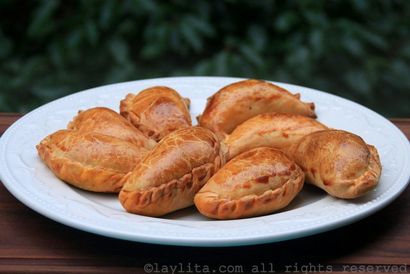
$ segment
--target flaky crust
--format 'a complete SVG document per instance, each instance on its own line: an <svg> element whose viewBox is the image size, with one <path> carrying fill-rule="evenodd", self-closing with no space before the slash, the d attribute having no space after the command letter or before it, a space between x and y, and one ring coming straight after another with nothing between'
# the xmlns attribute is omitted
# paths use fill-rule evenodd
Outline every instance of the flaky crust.
<svg viewBox="0 0 410 274"><path fill-rule="evenodd" d="M68 125L67 128L73 130L78 130L84 132L92 132L107 135L131 142L138 146L148 149L152 149L156 144L154 140L147 137L143 134L127 120L122 116L116 112L108 108L102 107L96 107L83 111L79 111L78 113Z"/></svg>
<svg viewBox="0 0 410 274"><path fill-rule="evenodd" d="M174 90L168 87L160 86L155 86L141 91L138 95L129 94L120 102L120 114L130 121L137 128L148 137L152 138L157 141L161 140L165 136L178 129L190 127L192 124L188 107L189 105L189 100L183 98Z"/></svg>
<svg viewBox="0 0 410 274"><path fill-rule="evenodd" d="M230 159L241 153L257 147L270 147L279 149L286 153L291 145L297 143L302 137L314 132L327 129L327 127L316 120L308 117L294 114L267 113L263 114L260 114L248 120L237 126L234 130L224 141L228 149L229 153L228 159Z"/></svg>
<svg viewBox="0 0 410 274"><path fill-rule="evenodd" d="M321 188L334 197L349 199L356 198L365 194L375 187L378 183L381 173L381 164L376 148L365 143L362 138L352 133L340 130L326 130L309 134L301 139L299 143L292 148L292 157L305 173L307 181Z"/></svg>
<svg viewBox="0 0 410 274"><path fill-rule="evenodd" d="M225 162L225 157L218 140L214 133L207 129L199 127L191 127L172 132L161 140L158 144L127 177L119 196L120 202L127 211L133 213L150 216L160 216L179 209L187 207L193 204L193 198L195 194L205 183Z"/></svg>
<svg viewBox="0 0 410 274"><path fill-rule="evenodd" d="M233 219L256 216L271 213L288 205L301 190L304 182L304 175L301 169L282 152L278 150L266 147L256 148L241 154L231 160L211 177L205 185L195 196L194 202L200 213L208 217L218 219Z"/></svg>
<svg viewBox="0 0 410 274"><path fill-rule="evenodd" d="M290 113L302 115L315 118L314 103L304 103L299 98L299 94L292 94L286 90L268 82L251 79L234 83L224 87L208 99L206 107L202 115L198 117L199 125L210 129L217 133L218 137L223 138L234 130L236 126L254 116L259 114L272 112L283 113Z"/></svg>
<svg viewBox="0 0 410 274"><path fill-rule="evenodd" d="M40 157L57 177L76 187L86 190L98 192L119 192L123 184L122 180L124 176L134 168L141 159L147 152L149 151L132 143L113 137L96 133L83 133L78 131L66 130L60 130L48 136L37 145L37 149Z"/></svg>

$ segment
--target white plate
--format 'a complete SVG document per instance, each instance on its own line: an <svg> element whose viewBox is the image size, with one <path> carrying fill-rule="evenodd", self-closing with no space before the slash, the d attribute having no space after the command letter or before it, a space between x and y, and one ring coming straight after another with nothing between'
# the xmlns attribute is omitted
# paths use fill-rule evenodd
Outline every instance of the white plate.
<svg viewBox="0 0 410 274"><path fill-rule="evenodd" d="M27 114L11 126L2 137L0 141L0 172L2 181L10 192L22 202L39 213L66 225L97 234L134 241L162 244L197 246L223 246L246 245L286 240L322 232L354 222L371 214L385 206L394 199L405 189L410 177L410 145L405 136L390 122L376 113L360 105L333 95L307 88L281 83L276 83L292 92L301 92L303 101L313 101L320 121L331 127L348 130L363 137L367 143L375 145L380 153L383 169L379 186L365 197L352 201L339 200L326 195L313 187L306 186L290 206L278 213L267 216L229 221L214 221L201 216L194 208L185 209L162 218L152 218L125 213L115 195L89 193L69 186L55 177L41 161L37 155L35 145L48 134L65 127L78 110L98 106L104 106L118 110L119 102L127 93L136 92L153 85L164 85L172 87L191 100L191 112L193 117L201 113L205 105L206 98L225 85L241 79L235 78L203 77L178 77L145 80L109 85L80 92L49 103Z"/></svg>

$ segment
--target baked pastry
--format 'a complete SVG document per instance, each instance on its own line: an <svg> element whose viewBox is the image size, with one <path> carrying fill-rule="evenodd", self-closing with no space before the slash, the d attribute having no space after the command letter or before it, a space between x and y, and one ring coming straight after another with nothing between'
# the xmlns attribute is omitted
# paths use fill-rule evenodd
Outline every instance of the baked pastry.
<svg viewBox="0 0 410 274"><path fill-rule="evenodd" d="M231 160L212 176L202 189L196 194L194 199L197 209L204 215L211 218L220 219L234 219L268 214L285 207L292 201L302 188L304 181L304 175L301 169L281 151L272 148L264 147L260 147L248 151L239 155Z"/></svg>
<svg viewBox="0 0 410 274"><path fill-rule="evenodd" d="M229 159L230 159L241 153L256 147L270 147L280 149L286 153L288 149L292 144L296 143L304 136L313 132L327 129L327 127L316 120L311 118L294 114L266 113L264 114L260 114L244 122L236 127L230 135L224 140L229 152Z"/></svg>
<svg viewBox="0 0 410 274"><path fill-rule="evenodd" d="M379 180L381 173L381 165L378 153L375 147L366 144L363 139L356 135L342 130L327 130L312 133L304 137L291 149L292 157L305 173L307 181L321 188L334 197L349 199L355 198L363 195L368 192L376 186Z"/></svg>
<svg viewBox="0 0 410 274"><path fill-rule="evenodd" d="M195 194L205 183L225 162L225 158L224 153L217 138L214 133L207 129L199 127L191 127L175 131L164 137L158 144L127 177L119 196L120 201L123 206L128 212L151 216L160 216L176 210L193 205L193 199Z"/></svg>
<svg viewBox="0 0 410 274"><path fill-rule="evenodd" d="M130 121L137 128L148 137L158 141L170 133L178 129L190 127L192 124L188 107L190 101L183 98L174 90L168 87L161 86L157 86L143 90L138 95L129 94L120 102L120 114Z"/></svg>
<svg viewBox="0 0 410 274"><path fill-rule="evenodd" d="M111 109L103 107L96 107L83 111L79 111L77 116L69 123L67 128L73 130L78 130L84 132L93 132L111 136L134 143L134 144L151 150L156 144L154 140L147 137L143 134L121 115Z"/></svg>
<svg viewBox="0 0 410 274"><path fill-rule="evenodd" d="M60 130L48 136L37 145L37 149L40 157L56 176L61 179L72 185L82 189L98 192L119 192L123 183L122 178L134 168L148 151L147 149L117 138L92 132L84 133L79 131L65 130Z"/></svg>
<svg viewBox="0 0 410 274"><path fill-rule="evenodd" d="M297 114L315 118L314 103L305 103L301 101L299 94L292 94L286 90L271 83L263 81L251 79L234 83L224 87L208 99L206 107L202 115L198 117L199 125L210 129L217 133L218 136L223 139L236 128L236 126L254 116L259 114L272 112Z"/></svg>

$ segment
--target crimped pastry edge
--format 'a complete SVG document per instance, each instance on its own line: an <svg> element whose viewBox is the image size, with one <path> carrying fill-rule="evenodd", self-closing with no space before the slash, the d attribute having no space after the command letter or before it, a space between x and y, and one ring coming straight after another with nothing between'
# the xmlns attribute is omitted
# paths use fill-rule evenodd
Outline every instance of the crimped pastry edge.
<svg viewBox="0 0 410 274"><path fill-rule="evenodd" d="M36 147L40 156L49 168L57 177L71 185L81 189L96 192L118 193L123 185L122 179L127 174L123 173L114 172L110 170L97 167L91 167L82 165L66 157L55 157L50 151L50 149L47 138L40 142ZM81 181L81 178L92 178L92 180ZM80 175L79 179L73 174L78 172ZM64 170L70 170L68 172Z"/></svg>
<svg viewBox="0 0 410 274"><path fill-rule="evenodd" d="M287 206L297 195L301 190L304 184L304 174L302 171L298 177L289 179L280 187L274 190L270 189L259 195L251 194L242 197L238 199L219 198L219 194L209 191L196 193L194 200L195 204L200 213L210 218L223 220L224 219L235 219L258 216L272 213ZM281 200L277 200L278 196Z"/></svg>
<svg viewBox="0 0 410 274"><path fill-rule="evenodd" d="M214 163L208 163L192 169L191 173L187 173L178 179L174 179L169 182L145 190L137 191L131 191L122 189L119 195L119 199L123 207L129 212L141 215L158 217L177 210L193 205L193 200L194 196L209 179L212 175L220 167L216 167L216 163L221 160L216 159ZM200 170L206 171L206 174L201 174ZM127 175L123 180L127 181ZM182 198L188 198L185 200Z"/></svg>

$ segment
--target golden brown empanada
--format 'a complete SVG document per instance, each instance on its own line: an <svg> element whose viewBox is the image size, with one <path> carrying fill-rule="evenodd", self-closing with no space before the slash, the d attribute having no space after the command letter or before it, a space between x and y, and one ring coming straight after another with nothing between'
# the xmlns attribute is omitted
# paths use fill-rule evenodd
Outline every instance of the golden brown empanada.
<svg viewBox="0 0 410 274"><path fill-rule="evenodd" d="M157 141L158 141L170 133L178 129L190 127L192 124L188 107L189 105L189 100L183 98L174 90L168 87L161 86L157 86L142 90L138 95L129 94L120 102L120 113L142 132L147 136Z"/></svg>
<svg viewBox="0 0 410 274"><path fill-rule="evenodd" d="M349 199L359 197L374 188L377 184L381 174L381 165L378 153L375 147L366 144L363 139L356 135L342 130L326 130L312 133L302 138L292 149L292 157L305 173L307 181L321 188L331 195L340 198Z"/></svg>
<svg viewBox="0 0 410 274"><path fill-rule="evenodd" d="M206 107L202 115L198 117L199 125L210 129L217 133L218 137L224 138L235 129L237 125L258 114L274 112L281 113L290 113L302 115L310 117L316 117L313 103L305 103L300 100L300 94L292 94L286 90L268 82L257 80L245 80L228 85L224 87L208 99Z"/></svg>
<svg viewBox="0 0 410 274"><path fill-rule="evenodd" d="M327 129L327 127L314 119L300 115L292 114L268 113L260 114L248 120L237 126L231 134L227 136L224 142L228 148L229 154L228 158L230 159L241 153L256 147L270 147L279 149L286 153L288 149L292 144L296 143L304 136L313 132Z"/></svg>
<svg viewBox="0 0 410 274"><path fill-rule="evenodd" d="M268 214L287 206L301 190L304 182L304 175L301 169L281 151L272 148L264 147L260 147L248 151L239 155L231 160L212 176L202 189L196 194L194 199L196 207L204 215L211 218L222 219L234 219Z"/></svg>
<svg viewBox="0 0 410 274"><path fill-rule="evenodd" d="M191 127L178 130L164 137L157 145L127 177L126 182L120 193L119 198L122 205L128 212L151 216L160 216L179 209L187 207L193 204L193 199L195 194L205 183L225 162L225 157L218 140L214 133L207 129L199 127Z"/></svg>
<svg viewBox="0 0 410 274"><path fill-rule="evenodd" d="M103 107L96 107L83 111L79 111L77 116L68 124L68 129L77 130L84 132L93 132L111 136L134 143L134 144L147 149L151 149L157 144L154 140L147 137L143 134L121 115L111 109Z"/></svg>
<svg viewBox="0 0 410 274"><path fill-rule="evenodd" d="M95 133L84 133L79 131L67 130L60 130L48 136L37 145L37 149L40 157L56 176L70 184L82 189L98 192L119 192L123 183L122 178L137 165L148 150L134 144L111 136Z"/></svg>

